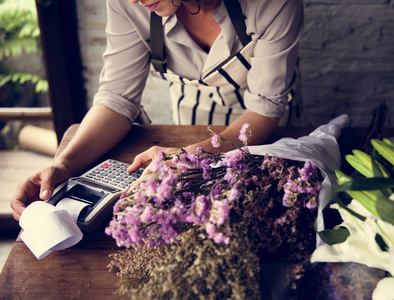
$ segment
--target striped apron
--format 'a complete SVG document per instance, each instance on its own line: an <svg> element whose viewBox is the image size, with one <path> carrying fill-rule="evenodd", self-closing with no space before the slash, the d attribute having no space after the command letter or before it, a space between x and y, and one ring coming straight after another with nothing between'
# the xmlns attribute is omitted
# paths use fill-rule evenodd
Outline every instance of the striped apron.
<svg viewBox="0 0 394 300"><path fill-rule="evenodd" d="M239 52L227 63L206 77L200 80L191 80L169 73L165 73L154 71L151 72L154 77L161 78L169 82L169 87L171 99L173 119L174 123L178 125L229 125L243 113L245 109L243 98L243 94L247 87L246 78L247 73L250 68L250 59L254 46L255 42L251 42ZM293 109L295 103L299 106L299 97L294 97L299 94L294 88L288 95L288 102L285 115L280 119L279 126L287 126L291 125L291 116L295 113L299 114L298 111Z"/></svg>
<svg viewBox="0 0 394 300"><path fill-rule="evenodd" d="M251 67L250 63L250 59L253 53L255 42L251 41L250 37L246 35L246 28L241 9L237 0L224 0L231 19L237 34L243 46L242 50L228 60L216 70L199 80L192 80L173 74L166 72L165 61L165 52L163 42L161 18L154 13L151 14L151 31L152 63L156 71L151 72L152 76L164 79L169 82L169 87L172 105L173 120L176 125L229 125L241 115L246 109L243 99L243 94L247 88L247 73ZM294 102L297 102L297 108L300 108L300 103L299 90L293 89L288 95L288 103L285 114L281 119L279 123L280 126L291 124L291 117L295 111L299 116L299 110L293 110ZM298 85L298 76L295 76L294 88Z"/></svg>

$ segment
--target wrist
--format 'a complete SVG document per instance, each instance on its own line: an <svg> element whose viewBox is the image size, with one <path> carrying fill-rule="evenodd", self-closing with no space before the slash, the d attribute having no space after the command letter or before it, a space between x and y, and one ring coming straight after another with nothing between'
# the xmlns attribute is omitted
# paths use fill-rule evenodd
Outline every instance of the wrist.
<svg viewBox="0 0 394 300"><path fill-rule="evenodd" d="M79 171L78 164L71 160L66 157L58 156L54 161L54 165L62 168L68 172L69 176L71 176L75 174Z"/></svg>

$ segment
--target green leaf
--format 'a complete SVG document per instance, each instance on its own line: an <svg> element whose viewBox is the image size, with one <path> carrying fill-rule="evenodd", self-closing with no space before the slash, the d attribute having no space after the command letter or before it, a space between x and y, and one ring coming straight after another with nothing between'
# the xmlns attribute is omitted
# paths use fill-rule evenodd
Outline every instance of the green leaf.
<svg viewBox="0 0 394 300"><path fill-rule="evenodd" d="M391 142L391 140L387 138L383 138L383 140L382 141L390 146L394 147L394 144L392 140Z"/></svg>
<svg viewBox="0 0 394 300"><path fill-rule="evenodd" d="M394 147L388 144L376 139L372 139L371 142L372 146L376 149L378 153L382 156L393 165L394 165Z"/></svg>
<svg viewBox="0 0 394 300"><path fill-rule="evenodd" d="M46 80L39 80L36 85L35 91L38 93L40 92L44 92L48 91L48 81Z"/></svg>
<svg viewBox="0 0 394 300"><path fill-rule="evenodd" d="M366 219L367 218L363 216L349 208L348 206L344 204L342 200L335 194L333 194L333 198L336 203L342 208L355 217L362 221L365 221Z"/></svg>
<svg viewBox="0 0 394 300"><path fill-rule="evenodd" d="M379 156L376 150L373 147L371 156L372 158L372 165L374 177L390 177L390 176L385 169L383 165L378 162L379 158ZM381 193L385 196L389 198L392 193L392 189L391 188L387 188L385 189L381 189ZM382 170L383 170L383 172L379 172Z"/></svg>
<svg viewBox="0 0 394 300"><path fill-rule="evenodd" d="M35 88L36 92L44 92L48 91L48 84L47 80L43 79L38 76L34 75L30 73L18 72L12 71L11 74L5 75L0 75L0 87L4 85L10 81L17 82L22 85L28 81L35 85Z"/></svg>
<svg viewBox="0 0 394 300"><path fill-rule="evenodd" d="M371 166L371 162L367 163L366 162L355 155L346 155L345 158L348 163L356 170L363 175L367 177L372 177L372 171L370 167ZM369 167L368 165L369 163Z"/></svg>
<svg viewBox="0 0 394 300"><path fill-rule="evenodd" d="M329 229L317 232L322 241L329 245L332 245L344 242L348 237L350 234L349 230L347 228L341 227L342 228L334 229Z"/></svg>
<svg viewBox="0 0 394 300"><path fill-rule="evenodd" d="M337 189L336 190L337 192L342 191L367 191L380 190L385 189L394 188L394 178L372 177L374 178L362 178L350 179L350 180L339 185Z"/></svg>
<svg viewBox="0 0 394 300"><path fill-rule="evenodd" d="M389 248L385 242L384 241L382 237L378 234L375 235L375 240L381 250L386 252L390 249Z"/></svg>
<svg viewBox="0 0 394 300"><path fill-rule="evenodd" d="M387 173L384 169L383 166L379 166L377 159L377 153L375 149L372 150L371 158L371 162L373 177L389 177ZM385 171L383 171L379 168L381 168ZM383 174L384 173L386 174Z"/></svg>
<svg viewBox="0 0 394 300"><path fill-rule="evenodd" d="M383 196L379 196L376 203L376 209L379 215L382 220L394 225L394 201L391 200Z"/></svg>
<svg viewBox="0 0 394 300"><path fill-rule="evenodd" d="M353 180L352 178L341 171L340 170L336 170L335 172L339 186L336 190L333 191L337 192L342 191L346 191L352 198L357 200L359 202L369 211L373 214L377 216L378 214L376 210L377 192L375 191L353 190L349 190L348 186L347 185Z"/></svg>
<svg viewBox="0 0 394 300"><path fill-rule="evenodd" d="M0 79L0 87L1 87L10 81L11 81L11 76L9 75L5 75L7 76L1 76Z"/></svg>

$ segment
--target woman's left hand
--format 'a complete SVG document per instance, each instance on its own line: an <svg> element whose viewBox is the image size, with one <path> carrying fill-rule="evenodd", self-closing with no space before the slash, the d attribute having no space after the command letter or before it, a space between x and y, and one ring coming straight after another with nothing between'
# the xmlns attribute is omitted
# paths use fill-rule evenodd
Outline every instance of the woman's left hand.
<svg viewBox="0 0 394 300"><path fill-rule="evenodd" d="M139 154L135 157L133 162L127 169L128 172L133 172L144 166L145 166L157 157L158 153L161 151L166 154L175 154L179 152L181 150L178 148L173 148L156 146L152 146L152 147L145 151Z"/></svg>

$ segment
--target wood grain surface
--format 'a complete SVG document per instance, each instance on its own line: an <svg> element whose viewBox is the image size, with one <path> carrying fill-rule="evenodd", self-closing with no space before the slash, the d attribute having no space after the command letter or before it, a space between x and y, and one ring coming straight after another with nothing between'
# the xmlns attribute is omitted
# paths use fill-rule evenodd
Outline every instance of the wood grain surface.
<svg viewBox="0 0 394 300"><path fill-rule="evenodd" d="M69 249L54 252L42 260L37 260L21 240L17 239L0 276L0 299L60 299L64 298L87 299L120 299L115 293L119 279L115 273L108 272L107 266L111 260L109 254L117 253L118 249L113 239L104 234L104 226L92 234L85 234L82 241ZM182 147L211 136L205 126L150 125L151 126L135 126L134 130L115 148L105 156L127 162L131 162L136 154L154 145ZM341 146L342 154L349 153L352 148L357 148L358 142L362 140L364 131L360 128L345 128L342 133L339 142ZM310 133L314 128L278 128L269 143L284 136L296 138ZM58 150L62 151L77 129L77 125L69 128ZM386 136L394 136L394 128L386 132ZM211 126L216 133L225 127Z"/></svg>

